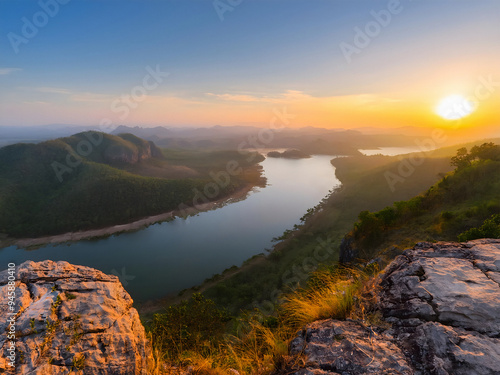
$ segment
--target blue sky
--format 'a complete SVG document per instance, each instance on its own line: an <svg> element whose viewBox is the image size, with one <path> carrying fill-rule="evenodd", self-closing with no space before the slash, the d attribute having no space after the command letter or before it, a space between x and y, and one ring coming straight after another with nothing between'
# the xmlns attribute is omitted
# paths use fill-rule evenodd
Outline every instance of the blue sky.
<svg viewBox="0 0 500 375"><path fill-rule="evenodd" d="M392 14L390 22L348 63L339 45L343 42L352 44L356 27L363 29L374 18L370 12L387 10L389 1L263 0L243 0L220 18L211 0L145 1L94 1L72 0L63 5L58 3L58 12L25 44L20 44L16 54L9 39L10 32L22 37L23 17L31 21L42 8L40 3L52 4L57 1L30 1L2 0L0 6L0 125L33 125L55 123L94 125L107 116L120 123L146 125L199 125L264 124L274 106L287 105L300 113L298 125L347 126L367 125L365 116L357 119L345 112L347 107L354 112L359 101L374 103L394 101L425 102L428 96L435 100L451 91L472 89L479 75L499 74L500 38L500 1L400 1L398 14ZM127 94L144 79L147 66L158 67L170 75L125 118L120 118L110 108L112 102Z"/></svg>

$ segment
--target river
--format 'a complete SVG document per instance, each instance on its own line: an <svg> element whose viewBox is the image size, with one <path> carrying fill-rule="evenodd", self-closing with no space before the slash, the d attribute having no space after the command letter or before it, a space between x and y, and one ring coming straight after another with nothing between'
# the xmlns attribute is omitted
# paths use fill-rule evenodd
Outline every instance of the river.
<svg viewBox="0 0 500 375"><path fill-rule="evenodd" d="M301 216L328 194L330 189L340 186L340 182L335 176L335 168L330 164L331 156L316 155L311 158L298 160L269 158L262 162L268 186L256 189L245 199L211 211L202 212L185 220L180 218L171 221L153 225L139 231L119 234L103 239L81 241L59 245L50 245L33 250L18 249L14 246L0 249L0 269L5 269L10 261L17 265L27 260L39 261L49 259L56 261L64 260L74 264L89 266L119 277L125 288L136 302L159 298L199 284L207 278L234 265L240 266L242 262L272 246L271 240L299 223Z"/></svg>

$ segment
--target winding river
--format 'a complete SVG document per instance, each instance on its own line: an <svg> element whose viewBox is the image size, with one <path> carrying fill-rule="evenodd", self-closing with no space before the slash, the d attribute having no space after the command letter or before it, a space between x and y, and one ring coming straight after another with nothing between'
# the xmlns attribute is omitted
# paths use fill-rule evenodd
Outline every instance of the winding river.
<svg viewBox="0 0 500 375"><path fill-rule="evenodd" d="M331 156L316 155L311 158L297 160L268 158L261 163L269 186L252 191L246 199L225 206L215 210L203 212L186 220L179 218L172 221L156 224L135 232L118 234L104 239L82 241L59 245L50 245L33 250L18 249L13 246L0 249L0 269L5 269L10 261L19 264L26 260L38 261L48 259L56 261L65 260L71 263L93 267L107 273L117 275L134 300L140 302L161 297L201 283L205 279L234 265L240 266L242 262L272 246L271 239L282 234L284 230L292 228L308 208L315 206L333 188L341 184L335 176L334 167L330 164Z"/></svg>

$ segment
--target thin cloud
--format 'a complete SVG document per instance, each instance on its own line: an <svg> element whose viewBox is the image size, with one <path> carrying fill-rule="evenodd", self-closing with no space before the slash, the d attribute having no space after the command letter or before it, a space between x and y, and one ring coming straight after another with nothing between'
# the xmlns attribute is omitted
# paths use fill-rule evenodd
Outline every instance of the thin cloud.
<svg viewBox="0 0 500 375"><path fill-rule="evenodd" d="M32 89L35 91L45 93L59 94L66 95L71 95L72 93L70 90L62 88L52 87L39 87Z"/></svg>
<svg viewBox="0 0 500 375"><path fill-rule="evenodd" d="M316 106L317 108L326 107L330 107L345 108L349 106L353 108L361 108L365 110L377 110L385 108L387 106L402 100L391 98L381 94L370 94L366 93L341 95L323 96L315 96L299 90L288 90L271 96L259 95L244 93L225 93L221 94L207 93L205 95L221 101L225 101L237 103L259 103L277 105L297 105Z"/></svg>
<svg viewBox="0 0 500 375"><path fill-rule="evenodd" d="M100 93L85 92L73 91L65 88L55 87L37 87L35 88L23 88L25 89L43 93L64 95L68 97L68 100L78 102L101 102L110 101L114 99L115 97L111 95L99 94Z"/></svg>
<svg viewBox="0 0 500 375"><path fill-rule="evenodd" d="M80 92L78 93L72 93L70 100L78 102L111 102L111 101L116 99L118 97L111 95L101 94L89 92Z"/></svg>
<svg viewBox="0 0 500 375"><path fill-rule="evenodd" d="M236 95L232 94L221 94L207 93L206 95L208 96L215 97L215 98L227 101L246 102L255 102L262 101L262 98L260 98L255 96L239 94Z"/></svg>
<svg viewBox="0 0 500 375"><path fill-rule="evenodd" d="M231 94L227 93L223 94L207 93L205 95L226 101L241 102L253 102L274 103L272 104L281 103L285 103L297 101L313 101L317 100L320 101L330 98L327 97L316 97L299 90L287 90L283 92L273 96L264 96L244 94ZM334 98L350 97L350 95L346 96L339 95L341 96L334 96L329 99Z"/></svg>
<svg viewBox="0 0 500 375"><path fill-rule="evenodd" d="M51 103L43 101L25 101L22 103L26 104L30 104L30 105L34 104L39 105L50 105Z"/></svg>
<svg viewBox="0 0 500 375"><path fill-rule="evenodd" d="M17 71L21 71L23 69L17 68L0 68L0 75L7 75Z"/></svg>
<svg viewBox="0 0 500 375"><path fill-rule="evenodd" d="M312 98L312 97L300 91L294 90L288 90L276 96L263 96L243 94L232 94L226 93L224 94L206 93L207 96L213 97L222 100L226 101L241 102L253 102L276 103L282 103L287 101L308 98Z"/></svg>

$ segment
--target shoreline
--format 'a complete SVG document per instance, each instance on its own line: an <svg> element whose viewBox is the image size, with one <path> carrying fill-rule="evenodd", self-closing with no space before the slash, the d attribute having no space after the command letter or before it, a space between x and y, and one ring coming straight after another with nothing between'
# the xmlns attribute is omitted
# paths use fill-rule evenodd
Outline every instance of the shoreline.
<svg viewBox="0 0 500 375"><path fill-rule="evenodd" d="M180 216L181 210L173 210L161 214L149 216L129 223L110 226L102 228L75 232L69 232L61 234L34 238L21 238L17 239L13 238L0 239L0 249L12 246L19 248L26 249L52 244L61 244L69 242L75 242L83 240L90 240L115 235L121 233L138 231L154 224L165 222ZM189 216L223 207L229 203L234 203L246 199L250 193L255 191L256 189L265 187L267 183L265 177L262 176L257 184L248 183L229 195L213 201L196 206L190 207L183 212Z"/></svg>
<svg viewBox="0 0 500 375"><path fill-rule="evenodd" d="M189 299L195 293L203 293L208 289L228 279L241 272L244 272L250 268L263 262L267 259L268 255L261 253L253 256L243 261L242 265L228 268L218 274L214 275L219 277L216 279L207 279L200 283L188 288L182 290L178 292L173 292L162 297L150 299L138 302L134 301L134 306L141 317L147 320L151 319L153 314L163 311L167 307ZM293 229L290 237L278 243L272 245L271 253L285 246L299 234L303 233L304 227L297 229ZM343 184L331 190L327 196L330 199L344 189L346 185ZM311 217L307 219L308 221L321 214L322 210L317 212Z"/></svg>

